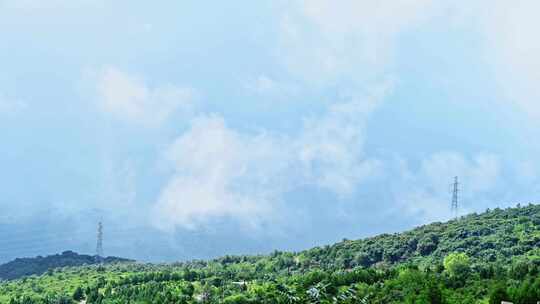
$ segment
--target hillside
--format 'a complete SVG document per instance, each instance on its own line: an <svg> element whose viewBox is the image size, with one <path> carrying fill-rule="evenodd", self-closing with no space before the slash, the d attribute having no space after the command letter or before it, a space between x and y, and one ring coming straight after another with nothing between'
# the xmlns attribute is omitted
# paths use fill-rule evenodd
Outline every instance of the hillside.
<svg viewBox="0 0 540 304"><path fill-rule="evenodd" d="M388 265L407 262L428 266L442 263L443 258L452 252L463 252L475 260L481 261L506 263L519 256L540 256L540 205L530 205L526 207L511 208L504 210L499 209L489 210L481 214L472 214L444 223L433 223L402 233L380 235L372 238L354 241L346 241L330 246L319 247L300 253L299 258L307 263L314 263L319 264L325 268L349 268L359 266L369 267L384 264Z"/></svg>
<svg viewBox="0 0 540 304"><path fill-rule="evenodd" d="M98 261L95 256L85 255L81 255L71 251L66 251L61 254L52 255L44 257L39 256L34 258L19 258L7 263L0 265L0 280L11 280L30 275L40 275L51 269L70 266L79 266L96 264ZM107 263L128 262L131 260L115 257L108 257L100 260L100 262Z"/></svg>
<svg viewBox="0 0 540 304"><path fill-rule="evenodd" d="M497 209L480 214L473 214L445 223L433 223L403 233L382 235L361 240L345 241L329 246L319 247L297 253L277 252L267 256L227 256L211 261L194 261L167 265L115 264L100 266L95 265L63 268L46 274L0 284L0 303L70 303L84 299L89 303L303 303L496 303L507 299L519 304L536 303L540 298L540 205L504 209Z"/></svg>

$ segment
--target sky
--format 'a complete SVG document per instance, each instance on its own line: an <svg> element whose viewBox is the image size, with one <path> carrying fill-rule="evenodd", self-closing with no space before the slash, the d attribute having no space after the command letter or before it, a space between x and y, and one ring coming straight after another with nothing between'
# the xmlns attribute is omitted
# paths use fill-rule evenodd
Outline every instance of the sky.
<svg viewBox="0 0 540 304"><path fill-rule="evenodd" d="M450 185L454 176L460 176L460 215L539 201L540 192L540 85L539 1L334 0L210 1L0 0L0 243L0 263L18 257L52 254L66 250L95 254L97 222L104 222L104 254L155 262L210 258L230 254L255 254L281 250L299 250L340 241L402 231L418 225L452 218Z"/></svg>

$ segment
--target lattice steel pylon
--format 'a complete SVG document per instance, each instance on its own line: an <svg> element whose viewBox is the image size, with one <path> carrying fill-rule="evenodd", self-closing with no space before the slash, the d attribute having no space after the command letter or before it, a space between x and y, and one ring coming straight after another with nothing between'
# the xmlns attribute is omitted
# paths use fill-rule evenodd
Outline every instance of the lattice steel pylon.
<svg viewBox="0 0 540 304"><path fill-rule="evenodd" d="M97 235L96 255L99 258L97 259L101 259L103 256L104 255L103 250L103 226L101 220L98 224Z"/></svg>
<svg viewBox="0 0 540 304"><path fill-rule="evenodd" d="M452 198L451 209L452 214L457 220L458 216L458 201L459 195L458 197L459 191L459 183L457 175L454 179L452 194Z"/></svg>

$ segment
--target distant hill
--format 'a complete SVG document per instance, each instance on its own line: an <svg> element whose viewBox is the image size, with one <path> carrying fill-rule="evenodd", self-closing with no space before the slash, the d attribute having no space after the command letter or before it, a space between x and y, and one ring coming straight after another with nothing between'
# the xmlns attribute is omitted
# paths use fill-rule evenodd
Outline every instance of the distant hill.
<svg viewBox="0 0 540 304"><path fill-rule="evenodd" d="M69 266L75 266L90 265L98 263L98 259L94 256L78 254L72 251L66 251L61 254L52 255L44 257L40 256L32 258L19 258L4 264L0 265L0 279L7 280L11 280L31 275L40 275L51 269ZM111 263L126 262L132 262L132 260L115 257L108 257L100 259L102 262L107 264Z"/></svg>

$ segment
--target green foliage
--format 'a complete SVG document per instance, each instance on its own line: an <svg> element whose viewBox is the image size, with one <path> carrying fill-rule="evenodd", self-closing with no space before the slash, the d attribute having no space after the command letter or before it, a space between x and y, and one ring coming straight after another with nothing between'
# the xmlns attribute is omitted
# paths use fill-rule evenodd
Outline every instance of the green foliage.
<svg viewBox="0 0 540 304"><path fill-rule="evenodd" d="M346 240L331 246L319 247L297 253L275 252L267 256L227 256L209 261L195 261L165 265L127 263L54 268L38 276L34 275L0 283L0 303L19 304L79 303L84 300L89 304L203 303L272 304L277 303L322 304L393 303L436 304L499 303L504 300L520 304L536 303L540 298L540 206L531 206L502 210L497 209L480 215L471 215L446 223L434 223L400 234L384 235L357 241Z"/></svg>
<svg viewBox="0 0 540 304"><path fill-rule="evenodd" d="M443 264L445 269L451 277L456 278L462 278L468 274L470 269L470 260L468 256L464 253L452 253L444 258Z"/></svg>

